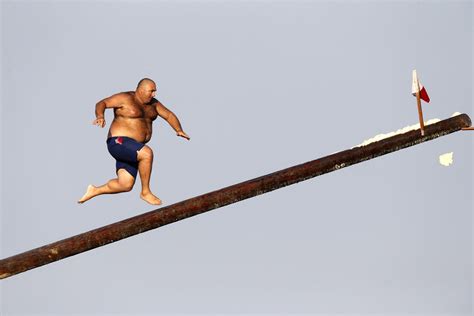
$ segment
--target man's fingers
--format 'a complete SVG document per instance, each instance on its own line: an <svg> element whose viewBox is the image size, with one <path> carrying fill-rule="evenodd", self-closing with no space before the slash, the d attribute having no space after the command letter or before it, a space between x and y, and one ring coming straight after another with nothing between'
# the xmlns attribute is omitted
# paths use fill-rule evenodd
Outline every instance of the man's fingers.
<svg viewBox="0 0 474 316"><path fill-rule="evenodd" d="M182 137L188 140L190 140L190 138L185 132L181 131L177 133L177 135Z"/></svg>
<svg viewBox="0 0 474 316"><path fill-rule="evenodd" d="M96 125L103 128L106 124L106 121L103 119L95 119L97 120L93 120L92 123L94 125Z"/></svg>

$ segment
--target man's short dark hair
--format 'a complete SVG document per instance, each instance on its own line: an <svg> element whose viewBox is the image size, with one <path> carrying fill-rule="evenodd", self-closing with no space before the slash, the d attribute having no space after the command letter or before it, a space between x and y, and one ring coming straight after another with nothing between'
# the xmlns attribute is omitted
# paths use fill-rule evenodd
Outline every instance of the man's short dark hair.
<svg viewBox="0 0 474 316"><path fill-rule="evenodd" d="M148 78L144 78L142 79L138 82L137 87L138 88L144 84L149 82L155 84L155 83L152 79Z"/></svg>

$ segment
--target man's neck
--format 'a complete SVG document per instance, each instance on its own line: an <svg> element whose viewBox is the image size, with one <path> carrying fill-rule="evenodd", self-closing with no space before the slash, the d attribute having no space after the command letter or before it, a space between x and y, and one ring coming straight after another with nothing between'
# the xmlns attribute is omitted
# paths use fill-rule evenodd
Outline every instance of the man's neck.
<svg viewBox="0 0 474 316"><path fill-rule="evenodd" d="M134 98L135 102L136 102L140 105L144 105L144 103L139 97L137 93L135 91L134 96Z"/></svg>

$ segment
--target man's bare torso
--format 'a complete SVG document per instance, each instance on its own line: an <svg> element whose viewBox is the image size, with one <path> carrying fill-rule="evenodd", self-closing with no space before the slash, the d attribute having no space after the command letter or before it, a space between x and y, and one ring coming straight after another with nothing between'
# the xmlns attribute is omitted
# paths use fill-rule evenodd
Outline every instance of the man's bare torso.
<svg viewBox="0 0 474 316"><path fill-rule="evenodd" d="M120 108L114 108L114 119L109 130L109 137L120 136L124 136L132 138L141 143L146 143L151 139L152 133L152 122L157 118L158 114L156 107L157 100L153 98L148 104L141 105L134 100L134 92L124 92L124 101Z"/></svg>

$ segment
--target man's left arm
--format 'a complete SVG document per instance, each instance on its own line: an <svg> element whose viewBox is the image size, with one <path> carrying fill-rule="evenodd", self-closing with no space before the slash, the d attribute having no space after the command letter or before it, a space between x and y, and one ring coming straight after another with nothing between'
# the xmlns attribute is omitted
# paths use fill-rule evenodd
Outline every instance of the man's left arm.
<svg viewBox="0 0 474 316"><path fill-rule="evenodd" d="M179 120L177 116L170 110L165 107L160 101L156 100L155 106L159 116L166 120L169 124L175 131L177 135L178 136L182 137L188 140L190 140L190 138L183 130Z"/></svg>

